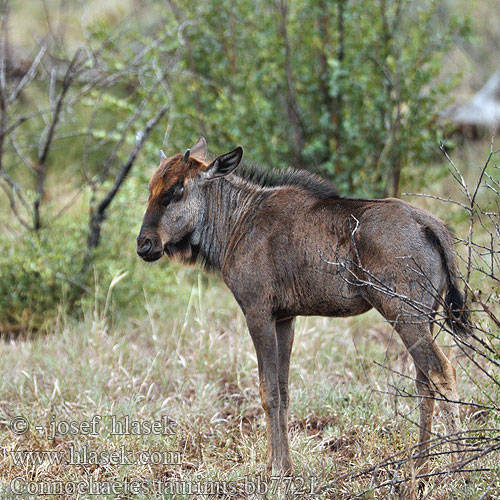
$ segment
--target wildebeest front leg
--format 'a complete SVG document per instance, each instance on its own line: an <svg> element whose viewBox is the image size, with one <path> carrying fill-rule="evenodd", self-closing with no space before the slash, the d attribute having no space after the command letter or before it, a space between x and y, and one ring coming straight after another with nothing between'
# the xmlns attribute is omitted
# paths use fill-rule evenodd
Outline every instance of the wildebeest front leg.
<svg viewBox="0 0 500 500"><path fill-rule="evenodd" d="M257 354L261 401L266 417L267 441L267 464L266 471L267 475L280 474L281 469L280 425L279 414L280 397L278 371L278 349L274 319L269 316L268 320L259 313L246 316L248 328Z"/></svg>
<svg viewBox="0 0 500 500"><path fill-rule="evenodd" d="M284 474L290 474L294 471L290 455L288 437L288 412L289 396L288 392L290 359L294 336L294 318L289 318L281 321L276 321L276 332L278 348L278 375L279 381L280 403L279 409L281 461L281 472Z"/></svg>

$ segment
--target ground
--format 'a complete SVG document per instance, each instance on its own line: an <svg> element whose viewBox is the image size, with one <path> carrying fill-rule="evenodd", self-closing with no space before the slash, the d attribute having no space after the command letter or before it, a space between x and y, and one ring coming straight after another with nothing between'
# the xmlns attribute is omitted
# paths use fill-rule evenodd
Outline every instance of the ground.
<svg viewBox="0 0 500 500"><path fill-rule="evenodd" d="M0 477L5 486L17 476L39 483L61 481L66 484L91 477L94 482L115 481L122 484L140 481L155 489L154 481L170 480L193 487L207 487L208 482L236 481L225 485L234 494L212 498L245 498L244 489L255 487L264 471L265 453L264 416L260 406L255 353L242 316L230 294L218 280L179 268L175 271L180 287L191 286L189 300L163 301L160 296L145 299L146 315L136 321L114 323L111 312L92 309L79 321L62 318L52 333L30 339L1 342L0 397L0 443L4 454L0 459ZM417 442L417 399L393 396L394 386L412 392L413 367L398 337L375 311L349 319L300 318L292 355L290 420L289 429L293 460L298 478L291 484L283 480L280 487L302 488L303 493L326 489L313 498L412 498L419 489L416 480L397 484L397 479L411 475L412 463L397 464ZM428 498L498 498L498 478L489 471L460 475L437 475L421 486ZM39 464L27 463L16 465L13 450L58 450L73 458L74 465L48 463L48 456ZM460 396L466 401L478 401L477 385L487 385L478 372L462 360L468 370L458 369ZM498 413L462 406L463 426L469 430L494 427ZM140 433L110 436L112 414L121 423L126 416L142 425ZM156 463L123 465L123 453L162 452L140 459ZM145 435L144 423L165 419L171 423L162 427L162 435ZM9 427L16 416L26 417L30 430L16 436ZM91 421L97 415L103 418L95 436L85 435L80 424ZM498 457L492 454L473 463L475 468L498 467ZM447 455L434 457L430 470L441 474L446 467ZM393 464L360 476L355 475L392 456ZM363 495L364 491L393 478L397 469L396 484ZM119 466L102 452L122 449ZM59 422L79 422L75 435ZM439 415L435 419L435 431L445 431ZM110 496L106 498L152 498L149 494L133 496ZM52 423L57 421L60 435L52 436ZM190 495L177 494L166 498L194 498ZM441 344L452 344L452 340L443 334Z"/></svg>

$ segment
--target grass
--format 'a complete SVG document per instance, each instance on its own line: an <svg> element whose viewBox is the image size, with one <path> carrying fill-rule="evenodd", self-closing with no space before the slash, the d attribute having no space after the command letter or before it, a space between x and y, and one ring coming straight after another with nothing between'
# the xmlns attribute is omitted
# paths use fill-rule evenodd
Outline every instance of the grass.
<svg viewBox="0 0 500 500"><path fill-rule="evenodd" d="M236 481L235 489L243 489L245 476L254 482L263 473L265 458L265 425L259 399L255 354L243 318L229 292L218 281L176 269L181 287L191 286L188 301L165 301L160 294L145 297L142 317L118 322L110 311L89 308L81 322L61 317L50 334L0 344L0 355L3 361L0 371L0 476L3 486L19 475L34 482L70 482L92 477L95 482L147 482L173 480L195 484L211 481ZM348 319L302 318L298 320L291 375L290 441L297 474L316 487L330 483L328 490L314 498L349 498L376 485L377 475L369 474L349 481L348 476L399 452L404 457L417 439L415 400L396 398L385 393L390 383L413 390L408 381L374 363L374 359L403 374L413 375L411 364L401 344L377 313L370 312L362 316ZM87 465L15 465L11 454L14 450L105 451L120 450L121 445L125 451L180 452L180 464L117 465L100 463ZM428 498L496 498L488 483L497 479L491 472L475 472L465 481L460 475L429 480L425 491L433 491ZM110 415L135 421L159 421L164 415L176 423L174 435L140 435L110 436ZM95 414L103 417L98 436L59 435L49 440L34 427L50 430L51 421L90 422ZM462 418L468 430L498 426L498 415L484 412L479 416L465 406ZM410 482L393 489L374 490L360 498L411 498L416 486ZM17 437L9 429L8 424L17 414L27 417L31 430ZM477 398L473 380L460 371L460 395L466 399ZM486 468L497 467L497 458L488 455L474 465ZM438 456L431 464L434 471L444 470L446 459ZM96 498L153 498L148 494L102 496ZM435 420L435 431L444 431L439 415ZM401 474L411 474L411 464L402 465ZM246 498L240 493L230 496L219 495L212 498ZM38 498L77 498L72 496L34 496ZM194 498L190 495L179 494L169 498ZM469 367L469 375L475 376L473 367ZM386 476L380 470L380 482Z"/></svg>
<svg viewBox="0 0 500 500"><path fill-rule="evenodd" d="M146 267L134 257L134 239L145 200L139 200L131 177L104 228L111 241L114 280L97 271L95 300L84 301L81 319L73 319L60 312L45 333L0 342L0 500L20 497L9 493L9 485L17 476L39 484L87 480L124 483L176 480L176 484L206 484L210 481L235 481L235 494L215 498L248 498L241 491L246 476L255 486L264 469L266 447L264 417L260 404L255 353L242 316L228 291L216 279L203 277L195 271L168 267L166 263ZM406 458L417 439L417 400L392 396L392 386L413 391L412 383L403 375L413 376L412 364L400 341L374 311L359 317L345 319L299 318L291 369L289 436L299 485L302 476L305 487L326 488L317 499L378 498L412 499L418 497L419 485L414 481L375 488L398 472L400 478L414 475L412 462L376 468L368 474L356 475L392 456ZM434 499L500 499L498 455L492 453L471 464L472 468L493 470L431 477L421 488L421 496ZM103 457L86 465L15 463L12 452L24 450L110 452L121 449L137 454L141 451L168 453L175 463L178 452L181 463L119 465L106 462ZM474 365L459 357L459 394L464 400L496 406L498 391ZM23 45L39 32L45 19L43 3L18 2L12 20L14 45ZM174 434L114 436L110 434L110 415L140 422L160 421L165 416L176 424ZM445 197L458 197L456 184L446 177L428 173L445 171L423 165L406 168L419 180L433 186L425 191ZM500 413L462 405L462 421L465 429L483 431L500 428ZM97 414L103 417L98 436L60 433L52 439L44 435L53 422L90 422ZM468 224L446 205L424 198L407 198L416 204L428 208L456 227ZM85 17L89 22L103 16L113 16L118 2L96 2L85 2ZM124 498L151 499L152 493L87 495L71 493L46 496L36 492L32 498ZM465 145L462 163L481 167L487 146ZM70 45L77 43L80 26L68 22L74 6L52 18L54 29L67 25L66 30L75 33ZM23 415L31 428L20 436L8 429L13 418ZM11 216L5 198L0 198L1 224L3 231ZM446 470L446 456L437 456L431 463L431 474ZM62 204L69 184L60 181L60 193L52 192L55 205ZM448 66L463 66L463 50L448 58ZM492 35L499 27L484 5L482 18L490 21ZM445 432L438 413L434 430ZM134 299L143 280L143 301ZM150 278L161 271L169 276L163 280ZM186 492L172 498L201 498ZM74 208L86 214L86 205L82 202ZM66 2L48 1L49 11L55 6ZM67 160L68 150L65 141L62 159ZM130 1L119 3L128 12ZM79 172L79 162L70 167ZM439 341L451 343L445 335ZM130 274L122 275L123 265Z"/></svg>
<svg viewBox="0 0 500 500"><path fill-rule="evenodd" d="M94 298L83 300L81 318L75 319L61 311L46 333L0 342L0 500L18 498L10 494L8 485L18 476L35 483L68 484L85 479L100 483L139 484L155 489L154 482L172 480L178 485L205 485L233 481L234 495L217 494L213 498L249 498L241 490L257 485L264 471L266 448L264 417L259 398L256 356L243 317L230 293L218 279L162 261L149 266L133 256L136 216L143 208L144 200L137 201L137 187L131 178L105 227L111 241L104 251L113 253L107 275L102 266L96 273ZM375 311L364 315L346 319L298 318L292 356L289 429L292 459L297 473L296 488L303 477L305 490L325 488L313 498L414 499L420 497L432 499L500 499L498 453L490 453L470 464L475 471L468 474L440 475L448 465L446 454L433 458L430 472L438 474L420 485L415 480L376 488L397 473L399 478L415 476L412 462L397 463L408 456L417 440L417 399L394 396L394 386L413 393L413 365L399 338ZM497 407L498 390L477 367L461 355L458 361L459 395L463 400ZM16 464L12 452L26 450L60 451L68 454L72 450L102 453L98 461L84 465L38 463ZM139 422L161 421L165 416L176 424L174 435L110 435L110 415ZM491 438L499 440L500 412L465 405L460 408L464 429L488 436L487 429L496 429ZM129 465L107 463L102 454L121 449L138 455L141 451L168 453L175 463L149 463ZM97 436L59 433L55 438L46 438L53 421L87 423L96 415L103 417ZM457 234L466 235L468 222L446 204L425 198L410 199L414 204L430 209L457 229ZM446 197L460 198L454 183L442 176L429 192ZM17 436L8 428L13 418L22 414L31 425L27 433ZM485 145L469 148L464 163L482 165ZM152 493L122 494L118 492L89 498L151 499ZM84 494L46 495L34 494L33 499L88 498ZM359 474L394 456L394 464ZM439 413L434 420L434 431L445 433ZM202 498L186 491L165 498ZM438 342L451 345L451 338L443 334ZM468 181L476 177L473 167L465 174ZM453 358L459 353L446 347ZM498 370L489 372L499 381Z"/></svg>

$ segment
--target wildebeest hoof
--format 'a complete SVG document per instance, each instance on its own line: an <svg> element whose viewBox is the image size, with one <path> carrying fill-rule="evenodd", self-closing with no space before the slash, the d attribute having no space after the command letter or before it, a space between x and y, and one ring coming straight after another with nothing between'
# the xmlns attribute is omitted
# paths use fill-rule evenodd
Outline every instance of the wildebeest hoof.
<svg viewBox="0 0 500 500"><path fill-rule="evenodd" d="M286 461L282 462L277 461L273 463L268 463L266 467L266 478L268 479L272 477L279 477L294 476L294 470L293 466L290 462Z"/></svg>

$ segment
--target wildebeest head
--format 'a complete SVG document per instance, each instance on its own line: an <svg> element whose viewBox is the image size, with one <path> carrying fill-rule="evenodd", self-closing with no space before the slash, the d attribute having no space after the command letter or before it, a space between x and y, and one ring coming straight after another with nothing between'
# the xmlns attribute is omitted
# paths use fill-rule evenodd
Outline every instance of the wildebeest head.
<svg viewBox="0 0 500 500"><path fill-rule="evenodd" d="M165 253L170 256L177 256L188 260L192 255L192 247L198 244L203 216L206 204L203 187L214 179L231 173L240 163L243 152L241 147L220 156L210 163L206 164L206 140L201 136L194 146L183 154L167 157L161 152L160 164L149 182L149 195L148 204L137 241L137 254L146 261L156 261Z"/></svg>

